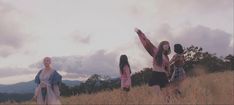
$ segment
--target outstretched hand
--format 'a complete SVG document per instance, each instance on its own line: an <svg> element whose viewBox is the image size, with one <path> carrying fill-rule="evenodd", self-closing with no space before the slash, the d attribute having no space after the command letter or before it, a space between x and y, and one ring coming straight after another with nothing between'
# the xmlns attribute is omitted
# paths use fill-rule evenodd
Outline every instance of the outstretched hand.
<svg viewBox="0 0 234 105"><path fill-rule="evenodd" d="M38 100L37 99L36 95L35 97L34 95L31 100L34 101Z"/></svg>
<svg viewBox="0 0 234 105"><path fill-rule="evenodd" d="M140 29L136 28L135 27L135 32L138 34L142 34L142 31Z"/></svg>
<svg viewBox="0 0 234 105"><path fill-rule="evenodd" d="M144 47L151 56L154 57L156 52L155 53L156 48L145 35L140 29L136 28L135 29L136 34L137 33L140 40Z"/></svg>

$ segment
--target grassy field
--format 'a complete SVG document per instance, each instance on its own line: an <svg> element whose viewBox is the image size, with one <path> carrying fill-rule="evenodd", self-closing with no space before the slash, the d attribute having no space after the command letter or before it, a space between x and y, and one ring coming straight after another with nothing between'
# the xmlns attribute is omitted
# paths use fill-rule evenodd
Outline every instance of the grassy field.
<svg viewBox="0 0 234 105"><path fill-rule="evenodd" d="M188 78L183 82L182 87L183 87L182 91L182 95L180 96L171 95L171 98L169 102L165 101L165 95L157 96L151 88L146 85L141 86L132 88L130 92L126 94L119 89L118 89L111 91L105 91L94 94L90 94L77 96L67 97L61 97L62 104L65 105L73 104L74 105L92 105L103 104L107 105L116 104L129 104L133 105L154 104L234 104L234 72L227 71L225 72L216 73L208 74L204 74L204 73L197 77L192 78ZM2 103L2 105L5 104L14 104L19 105L24 104L26 105L31 104L35 104L35 102L34 102L28 101L30 102L18 103L12 103L8 102L6 103Z"/></svg>

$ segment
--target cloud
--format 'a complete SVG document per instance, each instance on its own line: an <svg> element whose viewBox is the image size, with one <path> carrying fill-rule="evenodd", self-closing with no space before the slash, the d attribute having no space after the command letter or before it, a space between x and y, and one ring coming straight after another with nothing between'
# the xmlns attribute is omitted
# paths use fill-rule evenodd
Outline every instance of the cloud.
<svg viewBox="0 0 234 105"><path fill-rule="evenodd" d="M30 70L27 68L21 68L13 67L15 68L10 67L6 67L4 68L0 68L0 78L10 77L13 76L11 77L17 76L31 74L36 72L31 70Z"/></svg>
<svg viewBox="0 0 234 105"><path fill-rule="evenodd" d="M217 53L218 56L224 56L230 53L233 53L233 0L222 0L224 1L218 0L175 0L177 1L169 0L151 0L143 1L137 0L139 1L133 3L129 5L128 9L129 15L133 16L136 21L138 21L139 28L141 28L155 45L158 45L161 40L167 40L171 42L171 46L176 43L181 43L187 47L191 45L195 45L203 47L205 51L209 51L211 53ZM139 50L145 51L141 44ZM138 37L136 43L140 43Z"/></svg>
<svg viewBox="0 0 234 105"><path fill-rule="evenodd" d="M232 38L232 34L226 32L222 30L216 29L211 29L207 27L203 26L195 26L197 27L193 27L189 28L180 34L182 35L178 37L178 41L187 45L192 44L203 47L205 51L208 51L212 53L217 53L218 55L222 55L224 56L228 54L231 54L233 49L233 46L230 46Z"/></svg>
<svg viewBox="0 0 234 105"><path fill-rule="evenodd" d="M180 0L179 2L173 1L174 6L176 3L177 7L179 7L183 6L184 7L195 8L199 11L198 12L208 13L213 12L222 12L224 10L228 10L233 8L233 0L226 0L222 1L218 0L188 0L190 1L186 0Z"/></svg>
<svg viewBox="0 0 234 105"><path fill-rule="evenodd" d="M175 0L177 1L169 0L150 0L144 1L139 0L137 1L132 3L127 7L126 11L128 11L128 15L134 20L138 22L138 25L142 26L149 29L151 28L159 27L159 24L168 23L171 25L169 26L176 28L176 27L180 27L181 25L186 23L194 25L203 25L212 28L218 28L230 33L233 33L233 0Z"/></svg>
<svg viewBox="0 0 234 105"><path fill-rule="evenodd" d="M229 33L219 29L213 29L202 25L192 26L187 25L182 27L176 28L171 27L171 25L165 23L160 25L158 25L160 26L153 31L147 31L143 29L142 30L146 35L151 42L157 47L160 42L164 40L165 40L169 41L171 46L172 52L173 52L173 46L174 44L179 43L183 45L185 47L189 47L192 45L198 46L203 48L204 51L208 51L210 53L216 53L218 57L221 56L226 56L233 53L233 46L230 46L232 42L233 35ZM152 58L147 52L144 48L140 41L138 37L136 36L134 40L131 42L127 43L116 49L115 48L115 52L124 53L126 53L130 59L129 60L130 63L132 67L135 71L141 70L143 68L148 67L152 67ZM171 55L168 56L173 56L173 53Z"/></svg>
<svg viewBox="0 0 234 105"><path fill-rule="evenodd" d="M198 14L212 13L223 12L227 10L232 10L233 8L233 0L222 0L224 1L218 0L179 0L175 1L167 0L154 0L140 1L138 0L138 1L131 4L132 9L131 7L130 12L131 10L132 14L145 14L149 13L162 14L157 16L168 15L172 15L188 13L200 13ZM166 5L166 9L165 7Z"/></svg>
<svg viewBox="0 0 234 105"><path fill-rule="evenodd" d="M84 34L79 33L81 32L76 31L72 33L71 37L73 41L85 44L89 44L91 39L91 36L89 35L84 36L86 35Z"/></svg>
<svg viewBox="0 0 234 105"><path fill-rule="evenodd" d="M154 44L158 45L159 42L163 40L167 40L171 42L171 46L176 43L180 43L184 45L186 47L193 45L201 47L206 51L207 51L211 53L215 53L219 56L226 56L227 54L231 54L233 49L233 46L230 46L231 44L232 39L233 35L222 30L218 29L213 29L205 26L199 25L191 27L193 26L191 26L183 27L179 32L177 28L173 28L168 24L162 24L154 33L153 31L153 35L148 35L149 38L151 36L152 39L150 39Z"/></svg>
<svg viewBox="0 0 234 105"><path fill-rule="evenodd" d="M75 73L64 73L63 75L62 73L63 79L70 79L83 81L87 80L90 76L90 75L79 74Z"/></svg>
<svg viewBox="0 0 234 105"><path fill-rule="evenodd" d="M0 1L0 57L6 57L12 54L17 52L17 50L21 48L24 44L24 42L26 38L26 34L21 31L18 21L14 19L17 17L19 18L19 16L16 10L10 6Z"/></svg>
<svg viewBox="0 0 234 105"><path fill-rule="evenodd" d="M89 56L74 56L56 57L52 57L52 64L53 68L59 70L57 71L65 72L65 77L66 77L74 78L74 74L76 76L86 77L88 75L97 74L104 75L108 75L114 77L118 75L118 62L116 61L117 55L115 52L108 52L104 50L100 50L96 52ZM40 69L43 68L42 61L38 61L40 62L30 65L31 68L36 68Z"/></svg>

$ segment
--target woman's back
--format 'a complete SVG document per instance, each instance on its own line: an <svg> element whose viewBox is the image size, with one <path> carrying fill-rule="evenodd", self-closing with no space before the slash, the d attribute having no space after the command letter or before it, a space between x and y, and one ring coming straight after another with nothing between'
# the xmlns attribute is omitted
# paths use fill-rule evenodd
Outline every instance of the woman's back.
<svg viewBox="0 0 234 105"><path fill-rule="evenodd" d="M123 69L123 72L121 74L121 87L129 87L131 84L131 75L130 77L131 73L130 75L130 69L128 65L125 65Z"/></svg>
<svg viewBox="0 0 234 105"><path fill-rule="evenodd" d="M182 54L176 54L175 57L175 61L174 62L175 66L179 66L177 67L182 66L184 65L184 55Z"/></svg>

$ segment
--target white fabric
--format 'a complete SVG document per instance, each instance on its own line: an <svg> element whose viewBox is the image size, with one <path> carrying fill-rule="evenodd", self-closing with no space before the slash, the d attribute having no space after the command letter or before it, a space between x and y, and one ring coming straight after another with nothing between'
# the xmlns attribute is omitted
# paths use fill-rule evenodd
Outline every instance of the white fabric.
<svg viewBox="0 0 234 105"><path fill-rule="evenodd" d="M60 88L56 85L54 85L54 90L53 90L51 85L49 83L49 79L50 75L55 71L53 70L52 70L45 72L45 70L43 70L40 75L40 84L36 87L35 91L35 95L37 100L37 104L40 105L61 105L61 103L59 99L60 94L59 89ZM43 97L41 93L41 89L42 87L46 87L47 88L47 92L46 97L44 102Z"/></svg>

